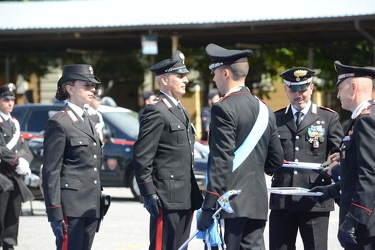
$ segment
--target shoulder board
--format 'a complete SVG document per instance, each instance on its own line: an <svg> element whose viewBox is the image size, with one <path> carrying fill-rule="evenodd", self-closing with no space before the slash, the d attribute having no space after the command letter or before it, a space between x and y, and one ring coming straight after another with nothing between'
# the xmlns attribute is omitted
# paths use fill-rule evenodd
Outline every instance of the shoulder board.
<svg viewBox="0 0 375 250"><path fill-rule="evenodd" d="M163 98L162 101L167 107L169 109L173 108L172 107L172 106L167 99Z"/></svg>
<svg viewBox="0 0 375 250"><path fill-rule="evenodd" d="M155 105L162 100L158 97L156 98L149 103L148 105Z"/></svg>
<svg viewBox="0 0 375 250"><path fill-rule="evenodd" d="M256 97L258 100L267 105L267 104L263 99Z"/></svg>
<svg viewBox="0 0 375 250"><path fill-rule="evenodd" d="M277 110L274 111L274 113L283 111L288 107L284 107L282 108L281 108Z"/></svg>
<svg viewBox="0 0 375 250"><path fill-rule="evenodd" d="M321 106L318 108L329 111L333 113L335 113L337 112L329 108L322 106Z"/></svg>
<svg viewBox="0 0 375 250"><path fill-rule="evenodd" d="M364 108L360 114L361 115L370 115L371 113L370 109L366 108L365 110Z"/></svg>
<svg viewBox="0 0 375 250"><path fill-rule="evenodd" d="M79 122L77 118L71 110L69 110L66 112L68 116L72 122L73 123L78 123Z"/></svg>

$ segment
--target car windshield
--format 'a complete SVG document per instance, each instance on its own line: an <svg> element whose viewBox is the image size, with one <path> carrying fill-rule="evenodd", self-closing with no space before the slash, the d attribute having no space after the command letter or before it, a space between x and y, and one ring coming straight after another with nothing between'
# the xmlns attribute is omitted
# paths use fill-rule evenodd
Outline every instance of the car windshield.
<svg viewBox="0 0 375 250"><path fill-rule="evenodd" d="M118 129L122 130L123 131L130 136L136 138L138 137L139 129L139 124L138 119L129 114L125 112L103 112L102 114L105 119L106 119Z"/></svg>

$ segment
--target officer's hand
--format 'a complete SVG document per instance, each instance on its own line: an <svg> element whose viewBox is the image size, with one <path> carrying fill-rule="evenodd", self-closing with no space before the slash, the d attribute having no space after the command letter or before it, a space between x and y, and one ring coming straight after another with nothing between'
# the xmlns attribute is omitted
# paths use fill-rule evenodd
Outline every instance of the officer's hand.
<svg viewBox="0 0 375 250"><path fill-rule="evenodd" d="M31 174L30 166L29 164L24 158L20 157L19 159L19 163L16 168L15 170L17 174L22 175Z"/></svg>
<svg viewBox="0 0 375 250"><path fill-rule="evenodd" d="M151 195L142 197L144 198L144 207L145 207L152 217L157 218L160 216L159 209L161 207L161 203L159 198L157 194L153 194Z"/></svg>
<svg viewBox="0 0 375 250"><path fill-rule="evenodd" d="M67 232L66 226L64 220L60 220L60 221L50 221L51 227L55 236L57 240L62 241L66 240L65 239L64 233L68 233Z"/></svg>
<svg viewBox="0 0 375 250"><path fill-rule="evenodd" d="M214 220L212 217L215 212L215 211L210 209L206 209L202 208L202 211L197 221L197 229L200 231L205 231L213 224Z"/></svg>
<svg viewBox="0 0 375 250"><path fill-rule="evenodd" d="M309 196L309 198L310 198L316 202L321 203L322 203L332 198L335 199L339 198L340 196L338 188L338 185L334 184L330 185L324 186L318 186L311 189L310 192L319 192L324 193L320 196Z"/></svg>
<svg viewBox="0 0 375 250"><path fill-rule="evenodd" d="M356 236L354 236L355 230L357 229L358 223L356 219L349 213L346 216L344 221L339 228L338 234L338 238L341 245L344 249L348 244L357 244L356 239L355 241Z"/></svg>

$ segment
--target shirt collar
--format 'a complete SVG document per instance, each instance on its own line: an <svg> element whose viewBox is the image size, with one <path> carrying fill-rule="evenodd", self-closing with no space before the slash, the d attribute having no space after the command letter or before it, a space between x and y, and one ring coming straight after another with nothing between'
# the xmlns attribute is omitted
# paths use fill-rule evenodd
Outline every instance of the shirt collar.
<svg viewBox="0 0 375 250"><path fill-rule="evenodd" d="M177 106L177 104L181 101L177 100L171 96L162 91L159 92L161 92L165 95L170 99L171 99L173 103Z"/></svg>
<svg viewBox="0 0 375 250"><path fill-rule="evenodd" d="M9 121L7 120L12 118L10 114L8 114L8 115L0 111L0 115L2 116L4 120Z"/></svg>
<svg viewBox="0 0 375 250"><path fill-rule="evenodd" d="M83 120L83 117L82 117L84 110L78 106L70 102L68 102L69 107Z"/></svg>
<svg viewBox="0 0 375 250"><path fill-rule="evenodd" d="M312 103L311 102L310 100L305 107L306 108L304 108L299 112L302 112L303 115L306 115L308 112L310 108ZM290 105L293 113L293 117L297 111L292 105Z"/></svg>

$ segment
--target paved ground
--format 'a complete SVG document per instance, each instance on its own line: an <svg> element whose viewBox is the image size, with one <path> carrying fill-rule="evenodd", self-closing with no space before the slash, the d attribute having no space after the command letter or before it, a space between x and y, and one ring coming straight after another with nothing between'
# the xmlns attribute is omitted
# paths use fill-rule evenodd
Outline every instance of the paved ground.
<svg viewBox="0 0 375 250"><path fill-rule="evenodd" d="M96 235L92 250L143 250L148 249L148 214L141 203L133 200L129 189L121 188L105 188L105 192L113 196L112 204L108 213L102 224L100 232ZM33 201L34 215L30 215L30 203L23 204L23 214L20 219L19 244L16 250L26 250L55 249L53 232L51 230L44 211L44 204L40 201ZM331 214L329 238L329 250L342 249L337 241L338 209ZM189 245L189 250L203 250L203 244L201 240L194 239ZM268 243L268 228L266 228L265 235L266 246ZM297 249L303 249L300 238L297 245ZM193 222L193 228L195 228L195 219Z"/></svg>

